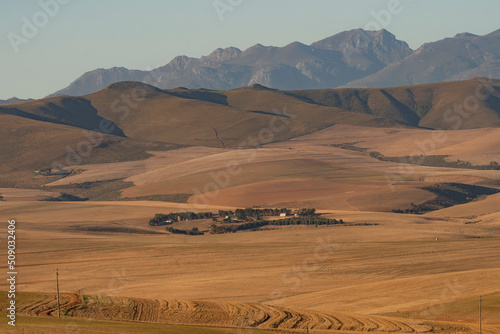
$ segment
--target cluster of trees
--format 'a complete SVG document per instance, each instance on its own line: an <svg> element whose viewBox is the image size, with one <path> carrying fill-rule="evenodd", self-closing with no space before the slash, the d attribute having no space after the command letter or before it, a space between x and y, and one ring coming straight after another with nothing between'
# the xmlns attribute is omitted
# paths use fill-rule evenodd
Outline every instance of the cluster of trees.
<svg viewBox="0 0 500 334"><path fill-rule="evenodd" d="M210 226L210 233L214 234L233 233L246 230L257 230L263 226L272 225L278 226L285 225L333 225L344 224L343 220L324 218L317 215L315 208L303 208L294 212L296 217L273 220L264 220L260 217L267 216L280 216L283 212L290 216L293 212L287 208L263 209L245 208L247 209L236 209L235 212L231 211L218 210L219 217L223 218L222 223L234 223L233 219L238 220L237 224L218 225L214 224ZM177 212L166 214L157 214L148 222L152 226L166 225L176 221L183 220L210 219L217 221L216 217L210 212L202 212L198 213L188 212ZM177 229L172 227L167 227L166 231L176 234L193 235L204 235L199 229L195 227L190 230Z"/></svg>
<svg viewBox="0 0 500 334"><path fill-rule="evenodd" d="M149 221L149 225L154 226L158 226L163 224L169 220L173 221L184 220L191 220L202 219L213 218L213 213L209 212L202 212L198 213L190 212L175 212L177 213L161 214L157 214Z"/></svg>
<svg viewBox="0 0 500 334"><path fill-rule="evenodd" d="M282 213L290 214L291 210L284 208L266 209L262 209L246 208L244 209L238 209L234 212L230 211L219 210L219 217L233 216L240 220L246 220L249 218L258 218L262 216L278 216Z"/></svg>
<svg viewBox="0 0 500 334"><path fill-rule="evenodd" d="M419 205L417 205L413 203L411 203L410 206L410 208L402 209L393 209L392 212L395 213L416 214L421 214L426 212L425 208Z"/></svg>
<svg viewBox="0 0 500 334"><path fill-rule="evenodd" d="M45 201L62 201L66 202L73 201L86 201L89 199L76 196L71 194L65 193L61 193L60 196L52 198L45 199Z"/></svg>
<svg viewBox="0 0 500 334"><path fill-rule="evenodd" d="M362 148L355 146L356 142L351 142L353 143L332 144L331 145L331 146L341 148L346 150L350 150L360 152L365 152L369 149L365 148Z"/></svg>
<svg viewBox="0 0 500 334"><path fill-rule="evenodd" d="M475 166L479 168L476 169L493 170L500 170L500 164L498 162L494 161L490 162L490 164L486 165Z"/></svg>
<svg viewBox="0 0 500 334"><path fill-rule="evenodd" d="M194 235L203 235L204 233L200 231L199 230L197 227L192 228L191 230L187 230L177 229L171 227L167 227L166 230L171 233L175 234Z"/></svg>
<svg viewBox="0 0 500 334"><path fill-rule="evenodd" d="M412 156L390 157L385 156L381 153L376 151L371 151L367 153L373 158L383 161L402 163L425 166L456 168L468 169L487 170L500 170L500 163L493 161L486 165L473 165L472 163L465 161L459 159L455 161L446 161L447 155L418 155ZM330 146L338 147L344 149L362 152L367 152L367 148L360 148L355 146L356 142L352 143L333 144Z"/></svg>
<svg viewBox="0 0 500 334"><path fill-rule="evenodd" d="M237 209L233 212L234 211L229 211L219 210L219 217L223 218L225 223L231 220L229 219L225 219L226 215L228 217L235 217L237 220L248 221L252 218L255 219L260 220L262 216L280 216L280 214L285 213L288 215L292 215L292 210L285 208L270 208L262 209L247 208L243 209ZM299 216L304 217L313 216L316 214L316 210L312 208L303 208L295 212Z"/></svg>
<svg viewBox="0 0 500 334"><path fill-rule="evenodd" d="M278 226L289 225L335 225L344 224L343 220L332 219L319 217L315 216L308 216L306 217L297 217L275 220L271 221L265 220L260 220L241 224L225 225L216 225L214 224L210 226L210 233L214 234L233 233L238 231L249 230L256 230L263 226L272 225Z"/></svg>
<svg viewBox="0 0 500 334"><path fill-rule="evenodd" d="M373 158L384 161L409 164L425 166L439 167L456 168L465 169L488 170L500 170L500 165L497 161L492 161L486 165L473 165L472 163L465 161L459 159L455 161L450 161L446 160L447 155L431 155L427 156L423 155L412 156L392 157L387 157L380 153L381 152L373 151L368 153Z"/></svg>
<svg viewBox="0 0 500 334"><path fill-rule="evenodd" d="M213 234L217 234L234 233L238 231L237 226L238 225L216 225L214 224L210 226L210 233Z"/></svg>
<svg viewBox="0 0 500 334"><path fill-rule="evenodd" d="M316 209L312 208L302 208L304 209L300 209L297 213L298 213L298 216L302 217L315 216L316 212Z"/></svg>
<svg viewBox="0 0 500 334"><path fill-rule="evenodd" d="M429 156L424 158L422 165L426 166L427 165L442 167L457 168L467 169L488 170L499 170L500 166L497 161L492 161L486 165L474 165L467 161L463 161L459 159L455 161L448 161L444 159L448 156L435 156L440 160L432 165L428 163L427 158L432 159L433 156Z"/></svg>
<svg viewBox="0 0 500 334"><path fill-rule="evenodd" d="M245 220L250 217L259 219L258 218L262 216L278 216L282 213L286 213L287 215L291 213L291 210L285 208L265 209L259 209L248 208L244 209L236 209L235 214L237 219Z"/></svg>
<svg viewBox="0 0 500 334"><path fill-rule="evenodd" d="M433 199L417 205L418 204L411 203L409 208L401 209L393 209L392 212L399 213L420 214L460 204L465 204L482 197L500 193L499 189L467 184L453 183L442 183L421 188L438 195Z"/></svg>
<svg viewBox="0 0 500 334"><path fill-rule="evenodd" d="M69 171L63 170L61 169L57 170L50 168L45 168L47 169L42 169L34 172L42 176L65 175L69 175L74 171Z"/></svg>
<svg viewBox="0 0 500 334"><path fill-rule="evenodd" d="M280 226L285 225L333 225L344 224L343 220L332 219L314 216L308 216L306 217L297 217L281 219L268 222L268 225L276 225Z"/></svg>
<svg viewBox="0 0 500 334"><path fill-rule="evenodd" d="M235 225L237 224L231 225L216 225L214 224L210 226L210 233L215 234L234 233L238 231L249 230L255 230L261 227L268 225L269 221L262 220L260 221L251 222Z"/></svg>

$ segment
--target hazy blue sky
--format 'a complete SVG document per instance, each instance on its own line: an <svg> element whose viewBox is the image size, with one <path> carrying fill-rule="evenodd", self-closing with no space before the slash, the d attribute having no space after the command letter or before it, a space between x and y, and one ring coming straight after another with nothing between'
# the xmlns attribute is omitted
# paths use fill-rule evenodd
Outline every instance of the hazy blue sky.
<svg viewBox="0 0 500 334"><path fill-rule="evenodd" d="M225 11L222 21L214 7L213 0L12 0L0 2L0 100L14 96L40 98L66 86L86 71L117 66L122 66L132 69L149 69L164 65L177 55L197 57L208 54L218 47L234 46L243 50L257 43L266 45L283 46L295 40L308 44L345 30L364 27L374 19L372 13L387 9L392 0L215 0L231 7L233 11ZM400 0L399 13L381 24L399 39L407 41L414 50L426 42L435 41L464 31L482 35L499 29L500 0ZM43 13L41 3L55 2L62 3L53 17ZM27 30L23 33L26 20L39 25L38 32ZM19 50L16 54L10 40L17 36L25 39L17 41Z"/></svg>

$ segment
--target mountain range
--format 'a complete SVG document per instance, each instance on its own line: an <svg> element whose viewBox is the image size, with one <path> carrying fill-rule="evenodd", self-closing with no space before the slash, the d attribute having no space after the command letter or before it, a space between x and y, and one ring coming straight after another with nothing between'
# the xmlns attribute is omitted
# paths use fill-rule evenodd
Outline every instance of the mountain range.
<svg viewBox="0 0 500 334"><path fill-rule="evenodd" d="M146 83L162 89L170 89L178 87L225 90L259 84L272 88L285 90L318 89L341 87L356 87L361 88L399 86L462 80L480 76L487 77L500 77L500 30L484 36L462 33L450 38L426 44L413 51L406 42L399 40L387 30L371 31L356 29L340 33L308 45L297 42L291 43L283 47L265 46L257 44L243 51L234 47L216 49L210 55L197 58L178 56L166 65L149 71L131 70L121 67L106 69L99 69L85 73L67 87L49 96L67 95L72 96L81 96L99 91L111 84L122 81L137 81Z"/></svg>
<svg viewBox="0 0 500 334"><path fill-rule="evenodd" d="M20 99L16 97L15 97L5 100L1 100L0 98L0 105L16 103L21 102L30 101L33 99Z"/></svg>

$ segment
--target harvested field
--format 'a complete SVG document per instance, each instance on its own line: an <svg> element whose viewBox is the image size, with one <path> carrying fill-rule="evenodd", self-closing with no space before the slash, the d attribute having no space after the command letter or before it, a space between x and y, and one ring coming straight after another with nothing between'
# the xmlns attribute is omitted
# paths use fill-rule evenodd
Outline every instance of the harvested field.
<svg viewBox="0 0 500 334"><path fill-rule="evenodd" d="M316 333L336 332L413 333L476 333L477 327L464 324L455 324L448 322L378 316L370 316L352 313L328 313L308 311L300 311L278 306L250 303L169 300L157 299L153 300L134 298L64 294L62 300L61 313L64 318L75 318L90 319L99 321L106 320L149 323L156 324L169 324L199 326L233 327L282 330L310 330ZM37 294L31 298L31 294L24 294L23 303L19 305L19 313L28 315L46 317L57 317L57 296ZM491 330L495 327L487 326Z"/></svg>

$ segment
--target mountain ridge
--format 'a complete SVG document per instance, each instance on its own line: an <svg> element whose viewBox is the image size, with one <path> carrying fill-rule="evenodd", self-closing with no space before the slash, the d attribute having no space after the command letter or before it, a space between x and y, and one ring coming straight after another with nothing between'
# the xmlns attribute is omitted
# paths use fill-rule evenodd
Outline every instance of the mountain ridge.
<svg viewBox="0 0 500 334"><path fill-rule="evenodd" d="M460 125L462 129L500 126L500 80L477 77L469 80L442 83L395 87L373 88L345 88L310 90L279 90L255 83L249 86L227 90L216 90L179 88L163 90L152 85L131 81L125 81L111 84L101 91L79 97L60 96L12 104L7 104L0 107L0 114L6 114L72 126L90 130L96 127L103 118L115 126L115 135L128 137L127 132L121 125L128 124L129 132L139 131L138 140L158 140L164 142L176 142L162 131L162 137L149 137L150 133L139 129L141 124L155 123L168 127L174 123L194 125L205 119L215 124L220 117L226 121L230 118L240 127L245 119L250 120L248 112L253 114L274 115L278 104L299 112L297 120L312 125L316 129L335 123L343 123L359 125L371 118L393 123L385 123L384 126L403 126L439 129L454 129L451 125L446 123L447 112L454 113L458 105L465 105L464 96L476 96L478 91L488 93L488 98L479 100L477 108L468 117L464 117ZM113 106L113 101L121 101L123 105L127 105L125 118L118 112L125 108ZM179 131L175 125L171 131ZM130 97L124 101L123 96Z"/></svg>
<svg viewBox="0 0 500 334"><path fill-rule="evenodd" d="M149 71L131 70L121 67L115 67L108 69L98 69L85 73L65 88L48 96L57 96L61 95L80 96L99 91L115 81L139 81L157 86L163 89L171 89L176 87L203 88L224 90L248 86L256 83L273 88L282 89L308 89L333 88L377 72L389 63L400 60L413 52L405 42L397 40L395 36L385 30L368 32L360 29L355 29L331 36L309 45L298 42L292 42L282 47L268 46L256 44L243 51L235 47L220 48L216 49L208 55L197 58L185 56L177 56L165 65ZM360 44L368 34L374 36L371 42L360 48ZM346 48L356 50L355 55L347 58Z"/></svg>
<svg viewBox="0 0 500 334"><path fill-rule="evenodd" d="M33 101L33 99L22 99L15 97L10 98L5 100L1 100L0 98L0 105L9 104L18 103L20 102Z"/></svg>
<svg viewBox="0 0 500 334"><path fill-rule="evenodd" d="M208 55L196 58L183 55L174 57L170 62L151 71L131 70L121 67L115 67L108 69L98 69L85 73L65 88L48 96L81 96L96 92L115 82L126 81L139 81L165 89L180 87L225 90L259 84L276 89L291 90L342 88L364 88L391 87L464 80L479 76L500 78L500 30L481 36L465 32L459 33L452 37L424 44L416 50L412 50L406 42L399 40L387 30L367 31L360 29L354 29L336 34L307 45L296 41L281 47L263 45L258 43L244 50L235 47L217 48Z"/></svg>
<svg viewBox="0 0 500 334"><path fill-rule="evenodd" d="M364 87L391 87L432 83L448 81L465 80L475 77L500 77L500 32L496 31L483 36L479 36L468 33L460 33L451 38L446 38L439 41L424 44L410 55L399 62L391 64L378 72L361 79L355 80L341 87L359 88Z"/></svg>

